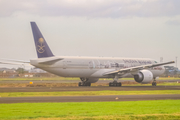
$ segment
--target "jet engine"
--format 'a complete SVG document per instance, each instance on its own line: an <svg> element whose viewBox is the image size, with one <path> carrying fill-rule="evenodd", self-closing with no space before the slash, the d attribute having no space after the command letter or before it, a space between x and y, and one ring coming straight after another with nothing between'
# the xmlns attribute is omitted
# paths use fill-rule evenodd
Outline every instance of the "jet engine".
<svg viewBox="0 0 180 120"><path fill-rule="evenodd" d="M151 71L147 70L141 70L140 72L135 75L134 76L135 81L139 83L148 83L152 81L153 79L153 75Z"/></svg>

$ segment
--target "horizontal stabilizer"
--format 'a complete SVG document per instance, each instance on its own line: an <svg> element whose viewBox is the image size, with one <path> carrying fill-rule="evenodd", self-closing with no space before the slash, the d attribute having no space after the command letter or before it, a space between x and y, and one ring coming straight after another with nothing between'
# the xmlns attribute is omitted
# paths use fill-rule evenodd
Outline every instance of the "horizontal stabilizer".
<svg viewBox="0 0 180 120"><path fill-rule="evenodd" d="M59 59L49 60L50 61L39 62L37 63L42 64L51 65L63 59L60 58Z"/></svg>
<svg viewBox="0 0 180 120"><path fill-rule="evenodd" d="M4 58L0 59L0 60L7 61L15 62L22 63L30 63L30 61L19 60L11 59L5 59Z"/></svg>
<svg viewBox="0 0 180 120"><path fill-rule="evenodd" d="M41 58L34 61L37 61L38 64L51 65L61 60L63 60L63 58L55 57L50 57L46 58Z"/></svg>
<svg viewBox="0 0 180 120"><path fill-rule="evenodd" d="M21 65L32 66L28 63L18 63L6 62L0 62L0 64L4 64L13 65Z"/></svg>

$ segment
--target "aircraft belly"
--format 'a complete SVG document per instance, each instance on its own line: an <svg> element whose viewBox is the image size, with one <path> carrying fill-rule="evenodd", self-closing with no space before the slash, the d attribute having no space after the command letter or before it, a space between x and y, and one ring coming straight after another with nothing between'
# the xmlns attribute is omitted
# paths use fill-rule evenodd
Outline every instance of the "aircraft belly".
<svg viewBox="0 0 180 120"><path fill-rule="evenodd" d="M89 76L97 70L83 69L67 69L65 70L66 72L66 76L69 77L91 77Z"/></svg>
<svg viewBox="0 0 180 120"><path fill-rule="evenodd" d="M56 68L40 68L54 74L59 75L57 76L68 77L90 77L92 73L93 74L95 71L96 73L96 70L88 69L70 69Z"/></svg>
<svg viewBox="0 0 180 120"><path fill-rule="evenodd" d="M105 77L104 74L111 71L114 71L116 69L98 69L90 76L93 77L101 78Z"/></svg>

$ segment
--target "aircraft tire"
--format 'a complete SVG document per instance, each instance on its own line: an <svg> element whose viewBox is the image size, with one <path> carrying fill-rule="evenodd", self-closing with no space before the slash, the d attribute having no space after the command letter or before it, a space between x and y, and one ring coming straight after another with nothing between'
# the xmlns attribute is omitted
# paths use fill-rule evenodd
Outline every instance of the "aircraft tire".
<svg viewBox="0 0 180 120"><path fill-rule="evenodd" d="M109 85L109 87L120 87L121 86L121 82L117 83L113 82L110 82Z"/></svg>
<svg viewBox="0 0 180 120"><path fill-rule="evenodd" d="M89 82L80 82L79 81L78 86L91 86L91 83Z"/></svg>
<svg viewBox="0 0 180 120"><path fill-rule="evenodd" d="M122 84L121 83L120 81L118 84L118 85L120 88Z"/></svg>
<svg viewBox="0 0 180 120"><path fill-rule="evenodd" d="M109 84L109 88L110 87L114 86L114 83L110 82Z"/></svg>
<svg viewBox="0 0 180 120"><path fill-rule="evenodd" d="M92 83L88 82L84 85L87 86L91 86L91 84Z"/></svg>
<svg viewBox="0 0 180 120"><path fill-rule="evenodd" d="M80 83L79 81L78 86L82 86L81 81Z"/></svg>
<svg viewBox="0 0 180 120"><path fill-rule="evenodd" d="M156 82L154 82L153 81L152 86L156 86Z"/></svg>

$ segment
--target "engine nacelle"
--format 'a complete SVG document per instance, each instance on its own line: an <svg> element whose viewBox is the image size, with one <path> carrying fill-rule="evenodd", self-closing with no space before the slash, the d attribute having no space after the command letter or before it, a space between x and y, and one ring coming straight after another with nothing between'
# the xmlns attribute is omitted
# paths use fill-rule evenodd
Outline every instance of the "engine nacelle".
<svg viewBox="0 0 180 120"><path fill-rule="evenodd" d="M140 72L135 75L134 76L135 81L139 83L148 83L152 81L153 79L153 75L151 71L147 70L141 70Z"/></svg>

